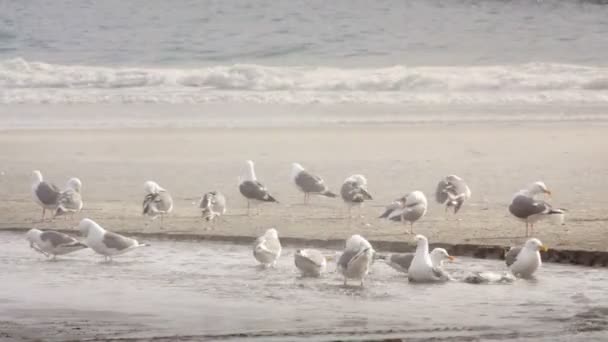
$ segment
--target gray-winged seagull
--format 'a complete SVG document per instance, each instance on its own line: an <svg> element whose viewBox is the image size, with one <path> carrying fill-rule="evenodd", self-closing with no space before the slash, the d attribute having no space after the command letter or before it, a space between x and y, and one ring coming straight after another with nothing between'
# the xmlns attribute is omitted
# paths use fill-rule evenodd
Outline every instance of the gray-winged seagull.
<svg viewBox="0 0 608 342"><path fill-rule="evenodd" d="M201 210L203 218L208 221L213 221L215 218L225 214L226 210L226 198L221 192L217 191L212 191L204 194L201 199L199 203L199 207Z"/></svg>
<svg viewBox="0 0 608 342"><path fill-rule="evenodd" d="M38 229L30 229L26 234L26 238L30 243L30 247L48 257L50 255L55 259L57 255L62 255L74 252L88 247L87 245L68 235L63 233L49 230L47 231L42 231Z"/></svg>
<svg viewBox="0 0 608 342"><path fill-rule="evenodd" d="M549 251L547 247L543 245L541 241L535 238L533 238L526 241L523 247L512 247L505 255L505 260L506 264L514 275L517 277L528 278L532 276L542 264L541 256L539 250L544 252Z"/></svg>
<svg viewBox="0 0 608 342"><path fill-rule="evenodd" d="M74 177L69 179L64 190L60 194L58 200L58 205L55 211L55 216L63 215L69 213L73 216L76 213L81 211L83 207L83 203L81 193L82 186L82 182L77 178Z"/></svg>
<svg viewBox="0 0 608 342"><path fill-rule="evenodd" d="M108 231L103 228L91 219L85 218L79 224L79 230L85 237L85 243L93 250L99 254L103 255L105 260L112 260L112 256L120 255L138 248L141 247L150 246L147 244L143 244L134 239L123 236L119 234Z"/></svg>
<svg viewBox="0 0 608 342"><path fill-rule="evenodd" d="M309 199L311 194L314 194L334 198L338 196L330 191L324 180L320 176L313 174L306 170L298 163L292 163L291 177L294 183L298 189L304 193L304 202L307 203Z"/></svg>
<svg viewBox="0 0 608 342"><path fill-rule="evenodd" d="M244 176L240 179L239 188L240 193L247 199L247 212L249 216L250 210L251 202L278 202L269 192L263 184L258 181L255 173L253 161L249 160L246 163L246 168Z"/></svg>
<svg viewBox="0 0 608 342"><path fill-rule="evenodd" d="M60 189L55 185L51 183L44 181L41 173L38 169L33 172L34 181L32 185L32 192L34 200L42 207L42 220L44 220L46 210L56 210L60 193Z"/></svg>
<svg viewBox="0 0 608 342"><path fill-rule="evenodd" d="M295 265L303 276L319 277L326 269L327 261L324 255L319 251L315 249L298 249L294 255L294 261Z"/></svg>
<svg viewBox="0 0 608 342"><path fill-rule="evenodd" d="M401 253L399 254L390 254L385 258L385 262L394 269L400 272L404 273L408 273L408 270L415 255L415 253ZM442 267L445 260L451 261L456 259L448 253L444 248L435 248L430 252L430 256L433 266L438 267Z"/></svg>
<svg viewBox="0 0 608 342"><path fill-rule="evenodd" d="M146 181L144 184L144 190L146 194L142 205L143 209L143 214L152 218L155 219L160 216L161 220L160 226L162 229L164 216L171 212L173 208L173 201L171 196L168 191L161 187L160 185L153 181Z"/></svg>
<svg viewBox="0 0 608 342"><path fill-rule="evenodd" d="M521 190L515 194L509 207L509 212L518 219L526 223L526 236L533 235L533 229L535 223L550 216L557 217L561 224L563 221L565 209L555 209L548 203L542 200L535 199L535 195L544 194L551 195L551 194L544 182L538 181Z"/></svg>
<svg viewBox="0 0 608 342"><path fill-rule="evenodd" d="M426 197L422 191L413 191L401 198L396 200L385 208L385 212L378 218L385 218L394 221L410 222L410 234L413 234L413 224L426 214L428 203Z"/></svg>
<svg viewBox="0 0 608 342"><path fill-rule="evenodd" d="M448 175L439 182L436 189L435 198L438 203L447 205L445 206L446 213L450 207L453 207L454 215L458 212L466 200L471 197L471 193L470 189L464 181L463 179L455 175Z"/></svg>
<svg viewBox="0 0 608 342"><path fill-rule="evenodd" d="M373 199L367 189L367 180L363 175L357 174L346 178L341 188L340 193L343 200L348 207L349 219L351 216L351 211L353 206L357 206L360 208L364 201Z"/></svg>

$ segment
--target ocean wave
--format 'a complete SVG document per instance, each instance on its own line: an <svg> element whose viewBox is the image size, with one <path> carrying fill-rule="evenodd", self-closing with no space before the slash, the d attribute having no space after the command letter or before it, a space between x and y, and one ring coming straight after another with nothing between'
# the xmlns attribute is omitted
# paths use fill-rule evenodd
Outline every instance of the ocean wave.
<svg viewBox="0 0 608 342"><path fill-rule="evenodd" d="M0 60L0 103L197 103L220 102L297 103L462 103L521 102L525 103L562 102L608 102L608 68L586 66L543 63L490 66L445 66L419 67L397 66L381 68L284 67L241 64L195 68L147 68L64 65L27 61L23 59Z"/></svg>

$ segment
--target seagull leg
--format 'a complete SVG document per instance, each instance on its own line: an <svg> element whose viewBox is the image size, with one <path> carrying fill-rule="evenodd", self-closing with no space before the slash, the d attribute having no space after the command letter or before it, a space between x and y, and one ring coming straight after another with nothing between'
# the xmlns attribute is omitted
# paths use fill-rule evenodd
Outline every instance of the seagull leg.
<svg viewBox="0 0 608 342"><path fill-rule="evenodd" d="M247 200L247 216L250 216L250 202L251 201Z"/></svg>
<svg viewBox="0 0 608 342"><path fill-rule="evenodd" d="M346 288L347 285L347 279L348 278L344 277L344 283L343 283Z"/></svg>
<svg viewBox="0 0 608 342"><path fill-rule="evenodd" d="M534 234L534 224L530 224L530 236L533 236Z"/></svg>
<svg viewBox="0 0 608 342"><path fill-rule="evenodd" d="M529 235L529 224L530 223L526 222L526 235L524 236L528 237Z"/></svg>
<svg viewBox="0 0 608 342"><path fill-rule="evenodd" d="M365 279L361 278L360 287L363 288L364 286L364 280Z"/></svg>
<svg viewBox="0 0 608 342"><path fill-rule="evenodd" d="M42 210L42 217L41 219L42 223L44 221L46 209L43 207Z"/></svg>
<svg viewBox="0 0 608 342"><path fill-rule="evenodd" d="M410 235L413 235L414 234L413 227L413 222L410 222Z"/></svg>
<svg viewBox="0 0 608 342"><path fill-rule="evenodd" d="M162 213L160 216L160 228L162 231L163 227L163 220L164 216Z"/></svg>

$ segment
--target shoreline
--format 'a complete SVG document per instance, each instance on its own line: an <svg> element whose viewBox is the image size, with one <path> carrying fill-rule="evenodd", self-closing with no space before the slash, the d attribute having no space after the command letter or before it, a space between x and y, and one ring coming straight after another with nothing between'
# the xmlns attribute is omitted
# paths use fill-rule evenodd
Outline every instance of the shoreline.
<svg viewBox="0 0 608 342"><path fill-rule="evenodd" d="M236 244L241 245L252 244L258 236L209 234L188 232L188 233L154 232L128 231L119 232L125 236L150 238L161 240L188 241L204 241ZM583 250L566 250L549 248L548 252L541 252L542 262L546 262L591 267L608 267L608 252ZM428 248L445 248L450 255L458 257L468 257L480 259L504 260L506 251L508 251L509 246L496 245L468 244L430 243ZM334 249L341 251L346 239L319 239L300 237L279 237L282 245L294 247ZM415 244L403 241L369 240L376 251L384 253L410 253L415 251ZM24 227L0 227L0 232L26 233L30 228ZM57 231L73 235L77 231L69 229L55 229Z"/></svg>

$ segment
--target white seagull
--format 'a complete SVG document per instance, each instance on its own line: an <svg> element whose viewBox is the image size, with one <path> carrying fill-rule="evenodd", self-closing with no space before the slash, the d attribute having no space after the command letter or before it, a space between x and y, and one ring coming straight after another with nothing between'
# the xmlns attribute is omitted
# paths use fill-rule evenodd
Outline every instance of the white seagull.
<svg viewBox="0 0 608 342"><path fill-rule="evenodd" d="M108 231L103 228L91 219L85 218L79 224L79 230L85 237L85 243L97 253L103 255L105 260L111 261L113 256L123 254L138 248L141 247L150 246L147 244L143 244L134 239L123 236L119 234Z"/></svg>
<svg viewBox="0 0 608 342"><path fill-rule="evenodd" d="M427 237L420 235L416 235L415 239L417 244L415 255L408 270L408 278L410 282L444 282L450 280L451 278L448 273L441 268L434 265L433 264L429 254L429 249Z"/></svg>
<svg viewBox="0 0 608 342"><path fill-rule="evenodd" d="M348 279L352 279L359 280L362 287L364 283L364 279L369 272L375 251L371 245L366 239L359 235L352 235L346 242L345 250L344 251L338 260L337 265L339 271L344 277L344 286L346 286Z"/></svg>
<svg viewBox="0 0 608 342"><path fill-rule="evenodd" d="M281 254L282 248L278 235L277 230L273 228L266 230L265 234L257 238L254 244L253 249L253 254L257 261L265 267L276 267L277 261Z"/></svg>
<svg viewBox="0 0 608 342"><path fill-rule="evenodd" d="M294 261L295 265L302 274L304 276L318 277L326 271L327 261L324 255L319 251L315 249L298 249L294 255Z"/></svg>
<svg viewBox="0 0 608 342"><path fill-rule="evenodd" d="M415 253L403 253L401 254L391 254L386 257L385 262L394 269L398 271L403 273L407 273L410 266L415 255ZM434 248L430 254L431 261L434 267L442 267L444 262L447 261L451 262L456 259L448 253L444 248Z"/></svg>
<svg viewBox="0 0 608 342"><path fill-rule="evenodd" d="M541 256L539 251L547 252L548 248L542 244L540 240L534 238L527 240L523 247L513 247L506 253L505 258L506 264L514 275L517 277L526 278L530 278L542 264Z"/></svg>

